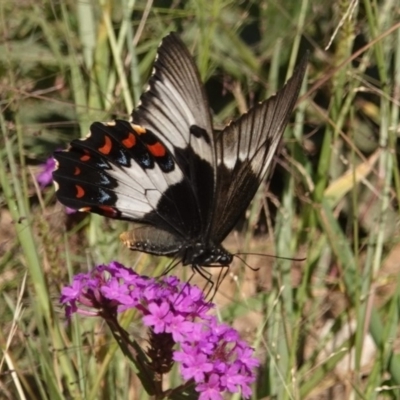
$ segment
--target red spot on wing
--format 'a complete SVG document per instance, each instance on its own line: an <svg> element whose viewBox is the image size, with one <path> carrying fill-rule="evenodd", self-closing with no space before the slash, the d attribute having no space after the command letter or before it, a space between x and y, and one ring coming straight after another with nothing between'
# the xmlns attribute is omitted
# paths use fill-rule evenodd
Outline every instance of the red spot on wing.
<svg viewBox="0 0 400 400"><path fill-rule="evenodd" d="M105 216L110 217L114 217L118 214L114 207L108 206L99 206L99 208L103 211Z"/></svg>
<svg viewBox="0 0 400 400"><path fill-rule="evenodd" d="M110 137L105 135L104 137L105 141L105 144L97 150L103 154L108 155L111 151L112 147L112 143Z"/></svg>
<svg viewBox="0 0 400 400"><path fill-rule="evenodd" d="M136 138L133 133L129 132L128 137L126 139L122 140L123 145L127 148L131 148L135 146L136 144Z"/></svg>
<svg viewBox="0 0 400 400"><path fill-rule="evenodd" d="M75 185L76 189L76 198L81 198L85 195L85 191L82 186L78 185Z"/></svg>
<svg viewBox="0 0 400 400"><path fill-rule="evenodd" d="M166 152L166 148L159 142L155 142L157 143L151 145L147 145L147 147L149 151L153 156L157 157L161 157L165 156Z"/></svg>
<svg viewBox="0 0 400 400"><path fill-rule="evenodd" d="M73 173L74 176L75 174L75 176L80 174L81 173L81 169L78 167L76 165Z"/></svg>
<svg viewBox="0 0 400 400"><path fill-rule="evenodd" d="M86 151L85 154L80 157L80 160L84 162L89 161L91 157L90 154L89 155Z"/></svg>
<svg viewBox="0 0 400 400"><path fill-rule="evenodd" d="M108 206L98 206L98 209L102 211L101 214L107 217L113 218L114 217L118 216L118 212L114 207ZM91 212L93 211L93 207L86 206L79 209L80 212Z"/></svg>

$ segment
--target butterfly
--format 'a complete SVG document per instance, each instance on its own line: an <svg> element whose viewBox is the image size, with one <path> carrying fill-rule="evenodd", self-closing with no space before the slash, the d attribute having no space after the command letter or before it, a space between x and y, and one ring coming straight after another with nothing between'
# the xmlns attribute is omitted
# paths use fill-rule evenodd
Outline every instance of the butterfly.
<svg viewBox="0 0 400 400"><path fill-rule="evenodd" d="M57 199L66 206L81 211L97 213L107 217L140 223L138 227L121 235L121 239L130 249L155 255L173 257L204 276L205 266L229 266L234 256L221 245L248 206L266 175L297 99L305 73L307 63L306 56L284 87L273 96L252 108L238 119L229 123L220 134L214 132L208 103L197 68L189 52L177 34L171 32L160 44L147 90L142 95L138 107L133 111L130 122L119 120L93 123L86 138L72 141L68 149L55 154L56 168L53 174Z"/></svg>

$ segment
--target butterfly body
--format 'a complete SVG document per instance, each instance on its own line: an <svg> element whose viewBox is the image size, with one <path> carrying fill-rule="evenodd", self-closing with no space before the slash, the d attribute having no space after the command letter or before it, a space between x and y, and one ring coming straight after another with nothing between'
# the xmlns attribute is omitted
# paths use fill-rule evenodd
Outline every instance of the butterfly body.
<svg viewBox="0 0 400 400"><path fill-rule="evenodd" d="M131 122L119 120L107 123L94 122L86 139L72 141L68 150L56 153L57 167L53 174L58 200L67 206L81 211L94 212L108 217L136 222L141 226L121 235L121 239L130 249L153 254L173 257L197 270L202 267L230 264L233 256L221 244L246 209L265 176L297 98L306 68L305 59L285 86L275 95L232 122L218 136L214 133L207 102L197 69L186 47L175 34L169 34L163 41L159 48L148 90L142 95L140 104L133 113Z"/></svg>
<svg viewBox="0 0 400 400"><path fill-rule="evenodd" d="M155 255L176 256L180 259L183 265L211 266L220 265L229 265L232 261L233 256L221 245L210 243L205 243L200 239L187 241L183 238L179 238L168 232L152 227L144 226L131 231L122 233L120 237L123 243L132 250L144 252Z"/></svg>

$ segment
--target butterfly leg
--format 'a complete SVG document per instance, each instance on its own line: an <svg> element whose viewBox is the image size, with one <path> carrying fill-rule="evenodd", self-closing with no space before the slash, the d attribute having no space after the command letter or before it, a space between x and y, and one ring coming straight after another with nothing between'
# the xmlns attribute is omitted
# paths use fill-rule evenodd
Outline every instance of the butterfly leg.
<svg viewBox="0 0 400 400"><path fill-rule="evenodd" d="M212 265L205 267L197 266L192 266L193 271L199 273L207 282L205 289L209 283L211 285L206 295L207 299L211 292L213 293L209 301L213 300L220 286L229 272L230 268L230 264L227 265ZM210 268L212 267L216 267L220 268L217 279L215 283L212 279L212 274L205 268Z"/></svg>
<svg viewBox="0 0 400 400"><path fill-rule="evenodd" d="M219 273L218 276L216 284L216 291L217 291L229 272L230 268L230 265L222 265Z"/></svg>
<svg viewBox="0 0 400 400"><path fill-rule="evenodd" d="M208 285L210 285L210 289L206 293L205 297L208 298L209 294L213 291L214 283L212 279L212 274L203 267L198 265L192 265L193 276L196 272L206 280L206 284L203 289L204 294L206 289ZM214 293L210 301L214 298L216 291L214 291Z"/></svg>
<svg viewBox="0 0 400 400"><path fill-rule="evenodd" d="M165 276L169 274L178 264L179 266L180 261L178 257L179 256L175 256L169 264L161 275L161 276Z"/></svg>

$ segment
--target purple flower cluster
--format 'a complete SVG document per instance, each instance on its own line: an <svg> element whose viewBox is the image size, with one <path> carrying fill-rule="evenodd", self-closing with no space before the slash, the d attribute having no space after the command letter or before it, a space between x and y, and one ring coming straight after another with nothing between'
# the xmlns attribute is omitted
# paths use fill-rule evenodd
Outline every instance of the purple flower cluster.
<svg viewBox="0 0 400 400"><path fill-rule="evenodd" d="M143 313L143 323L151 329L154 334L171 334L174 342L180 346L173 353L173 360L179 363L182 377L186 380L192 379L195 383L195 389L200 393L199 400L222 400L222 392L227 391L233 393L240 391L245 399L251 396L250 384L255 381L255 368L260 364L253 354L253 350L244 341L240 340L238 332L227 325L219 323L215 317L207 314L215 305L206 301L203 292L197 287L180 281L175 277L165 277L158 280L140 275L116 262L106 265L99 265L91 273L76 275L71 286L63 287L60 302L66 306L66 313L68 317L75 312L85 315L104 315L104 311L117 313L133 307Z"/></svg>
<svg viewBox="0 0 400 400"><path fill-rule="evenodd" d="M180 370L184 379L194 379L197 385L196 389L200 393L200 399L209 399L218 400L223 398L221 392L228 391L234 394L240 388L243 398L251 397L252 392L249 385L255 380L254 370L259 365L259 361L253 356L253 351L245 342L241 340L237 331L225 324L221 324L212 316L208 316L203 322L199 324L180 342L182 350L174 352L174 360L181 363Z"/></svg>

